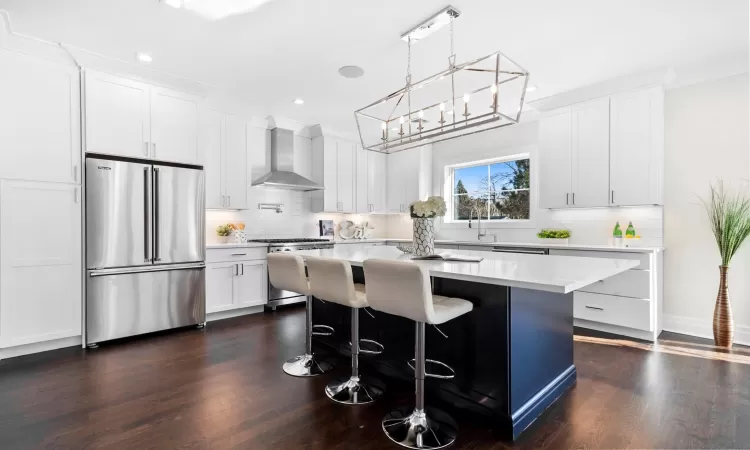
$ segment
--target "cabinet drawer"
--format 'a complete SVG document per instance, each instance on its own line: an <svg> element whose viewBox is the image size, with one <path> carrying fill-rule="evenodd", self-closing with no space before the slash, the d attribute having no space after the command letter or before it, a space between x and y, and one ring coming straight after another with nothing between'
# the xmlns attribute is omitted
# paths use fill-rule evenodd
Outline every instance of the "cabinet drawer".
<svg viewBox="0 0 750 450"><path fill-rule="evenodd" d="M629 270L580 289L580 291L644 299L651 299L650 286L650 278L651 272L643 270Z"/></svg>
<svg viewBox="0 0 750 450"><path fill-rule="evenodd" d="M206 262L217 262L249 260L260 259L266 259L268 251L266 247L248 248L238 247L240 248L215 249L207 249L206 254Z"/></svg>
<svg viewBox="0 0 750 450"><path fill-rule="evenodd" d="M578 291L574 295L574 317L576 318L648 331L652 331L651 310L651 304L649 300L591 293Z"/></svg>
<svg viewBox="0 0 750 450"><path fill-rule="evenodd" d="M650 270L650 257L651 253L638 253L628 252L606 251L594 251L572 250L550 249L550 255L573 256L598 258L619 259L636 260L640 262L639 266L637 266L633 269Z"/></svg>

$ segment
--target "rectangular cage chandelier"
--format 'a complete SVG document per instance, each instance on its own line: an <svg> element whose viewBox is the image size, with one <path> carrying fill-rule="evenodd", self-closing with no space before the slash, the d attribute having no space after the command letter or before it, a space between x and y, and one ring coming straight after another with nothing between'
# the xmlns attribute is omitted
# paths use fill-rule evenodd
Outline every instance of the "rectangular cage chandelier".
<svg viewBox="0 0 750 450"><path fill-rule="evenodd" d="M363 148L387 154L515 124L520 121L529 73L499 51L471 61L456 65L453 47L453 20L461 14L453 6L448 6L402 36L409 44L406 85L401 89L356 111L355 117ZM411 81L411 45L413 41L424 38L445 24L450 24L451 46L447 69L417 82Z"/></svg>

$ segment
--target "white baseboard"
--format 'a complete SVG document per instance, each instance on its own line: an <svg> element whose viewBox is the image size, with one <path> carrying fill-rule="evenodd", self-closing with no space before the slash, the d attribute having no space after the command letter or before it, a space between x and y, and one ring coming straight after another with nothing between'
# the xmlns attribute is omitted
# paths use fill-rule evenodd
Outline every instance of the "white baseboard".
<svg viewBox="0 0 750 450"><path fill-rule="evenodd" d="M664 314L663 317L663 329L667 331L699 337L713 340L713 325L712 318L703 319L699 319L691 317L671 315ZM735 325L734 343L745 345L750 345L750 326L744 325Z"/></svg>
<svg viewBox="0 0 750 450"><path fill-rule="evenodd" d="M0 349L0 359L4 359L36 353L59 349L62 348L75 346L80 347L82 346L82 336L73 336L75 337L70 337L35 343L22 345Z"/></svg>
<svg viewBox="0 0 750 450"><path fill-rule="evenodd" d="M246 308L223 311L212 313L207 314L206 321L209 322L226 319L251 314L260 313L264 311L264 306L260 305Z"/></svg>

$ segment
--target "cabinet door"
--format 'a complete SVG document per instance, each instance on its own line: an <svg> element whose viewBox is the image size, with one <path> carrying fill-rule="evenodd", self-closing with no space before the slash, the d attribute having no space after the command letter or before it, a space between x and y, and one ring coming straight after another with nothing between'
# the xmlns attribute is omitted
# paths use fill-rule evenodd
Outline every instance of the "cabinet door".
<svg viewBox="0 0 750 450"><path fill-rule="evenodd" d="M572 108L572 146L571 150L572 166L572 187L570 201L570 206L581 207L603 207L609 205L609 99L605 98L577 105Z"/></svg>
<svg viewBox="0 0 750 450"><path fill-rule="evenodd" d="M610 201L613 205L643 205L660 203L658 181L661 168L659 160L662 154L658 147L660 138L659 127L663 119L663 113L658 99L659 90L648 90L620 94L611 97L611 149L610 182L611 186Z"/></svg>
<svg viewBox="0 0 750 450"><path fill-rule="evenodd" d="M149 85L128 79L88 70L85 74L85 111L86 151L141 158L150 156L150 89Z"/></svg>
<svg viewBox="0 0 750 450"><path fill-rule="evenodd" d="M322 164L324 189L323 194L323 212L333 212L340 211L341 207L338 196L338 142L332 138L323 138L323 160Z"/></svg>
<svg viewBox="0 0 750 450"><path fill-rule="evenodd" d="M386 174L386 161L387 155L378 152L370 151L366 151L368 158L367 188L369 201L372 206L372 212L382 213L386 212L386 203L387 197L386 186L388 181Z"/></svg>
<svg viewBox="0 0 750 450"><path fill-rule="evenodd" d="M567 108L555 112L541 119L539 125L539 142L538 146L539 158L539 204L541 208L564 208L570 205L571 181L571 110Z"/></svg>
<svg viewBox="0 0 750 450"><path fill-rule="evenodd" d="M231 309L235 308L234 301L234 286L235 280L240 269L237 263L214 263L206 265L206 312L209 313Z"/></svg>
<svg viewBox="0 0 750 450"><path fill-rule="evenodd" d="M356 187L354 182L355 162L354 144L347 141L339 141L337 147L337 195L341 211L346 212L351 212L355 211L355 191Z"/></svg>
<svg viewBox="0 0 750 450"><path fill-rule="evenodd" d="M247 155L246 123L244 119L238 116L232 115L225 115L224 142L224 154L225 158L224 162L225 180L224 184L226 197L225 207L232 209L247 209L247 188L248 184Z"/></svg>
<svg viewBox="0 0 750 450"><path fill-rule="evenodd" d="M405 197L405 184L404 175L406 175L403 164L405 160L404 155L404 151L387 155L387 212L392 213L398 213L403 212L403 205Z"/></svg>
<svg viewBox="0 0 750 450"><path fill-rule="evenodd" d="M55 183L46 183L11 181L1 181L0 189L0 280L0 346L7 347L81 335L82 275L81 242L81 214L80 187Z"/></svg>
<svg viewBox="0 0 750 450"><path fill-rule="evenodd" d="M420 182L422 177L421 156L422 148L415 148L401 152L403 160L401 161L403 196L402 202L403 206L403 212L409 212L409 205L414 202L420 200ZM432 170L429 168L424 168L424 170Z"/></svg>
<svg viewBox="0 0 750 450"><path fill-rule="evenodd" d="M222 183L224 177L223 168L222 142L223 140L223 118L221 113L214 111L206 111L202 116L200 130L200 143L201 161L204 167L206 186L205 192L206 204L206 209L216 209L224 207L224 189Z"/></svg>
<svg viewBox="0 0 750 450"><path fill-rule="evenodd" d="M0 114L0 178L70 183L79 183L81 166L80 131L80 110L79 75L77 69L14 52L0 50Z"/></svg>
<svg viewBox="0 0 750 450"><path fill-rule="evenodd" d="M194 164L198 162L198 134L199 98L193 95L167 89L154 87L151 92L151 157L158 160L171 161Z"/></svg>
<svg viewBox="0 0 750 450"><path fill-rule="evenodd" d="M356 154L356 203L355 211L358 213L369 213L371 208L370 207L373 201L369 194L369 185L368 181L369 165L369 161L367 153L373 153L362 149L361 145L355 144Z"/></svg>
<svg viewBox="0 0 750 450"><path fill-rule="evenodd" d="M268 300L267 295L268 287L267 268L265 259L255 261L246 261L240 263L240 274L236 279L236 288L235 305L239 307L246 307L266 304Z"/></svg>

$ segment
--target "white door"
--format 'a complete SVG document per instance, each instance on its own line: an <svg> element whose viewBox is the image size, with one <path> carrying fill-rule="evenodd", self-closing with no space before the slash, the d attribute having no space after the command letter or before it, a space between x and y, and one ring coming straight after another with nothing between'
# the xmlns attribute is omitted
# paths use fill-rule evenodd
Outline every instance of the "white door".
<svg viewBox="0 0 750 450"><path fill-rule="evenodd" d="M571 143L572 175L572 187L570 201L570 206L581 207L604 207L609 205L609 97L580 104L572 107L572 139Z"/></svg>
<svg viewBox="0 0 750 450"><path fill-rule="evenodd" d="M341 211L341 207L338 196L338 141L332 138L324 137L323 140L323 182L324 186L323 197L323 212L332 212Z"/></svg>
<svg viewBox="0 0 750 450"><path fill-rule="evenodd" d="M398 213L403 212L404 207L406 182L404 178L406 174L404 165L405 159L404 155L405 151L399 152L387 155L387 212L392 213Z"/></svg>
<svg viewBox="0 0 750 450"><path fill-rule="evenodd" d="M355 144L356 164L356 200L355 211L358 213L367 213L371 212L371 207L373 200L369 194L369 187L368 178L369 164L368 153L373 153L362 149L360 144Z"/></svg>
<svg viewBox="0 0 750 450"><path fill-rule="evenodd" d="M85 81L85 111L86 151L141 158L150 156L150 86L136 81L93 71L86 71L84 75Z"/></svg>
<svg viewBox="0 0 750 450"><path fill-rule="evenodd" d="M224 154L225 158L224 162L225 178L224 182L226 199L225 207L232 209L247 209L247 194L248 184L246 122L242 117L228 114L225 116L224 139Z"/></svg>
<svg viewBox="0 0 750 450"><path fill-rule="evenodd" d="M193 95L158 87L153 87L151 93L151 157L163 161L172 161L193 164L197 163L199 158L198 147L199 98Z"/></svg>
<svg viewBox="0 0 750 450"><path fill-rule="evenodd" d="M3 180L0 185L0 281L0 346L8 347L81 335L82 275L81 240L81 207L80 186L52 183L25 182Z"/></svg>
<svg viewBox="0 0 750 450"><path fill-rule="evenodd" d="M234 287L235 279L238 277L239 267L237 263L212 263L206 265L206 312L209 313L227 310L235 308L234 301Z"/></svg>
<svg viewBox="0 0 750 450"><path fill-rule="evenodd" d="M386 172L386 161L387 155L378 152L370 151L366 151L368 158L368 162L367 185L369 201L372 206L372 212L382 213L386 212L386 206L387 194L386 189L387 181Z"/></svg>
<svg viewBox="0 0 750 450"><path fill-rule="evenodd" d="M223 136L223 117L221 113L214 111L206 111L202 116L200 130L200 143L201 161L204 167L206 187L205 191L206 209L216 209L224 207L224 199L222 182L223 178L222 144Z"/></svg>
<svg viewBox="0 0 750 450"><path fill-rule="evenodd" d="M337 194L340 207L342 212L351 212L355 211L355 190L356 188L354 180L355 168L355 151L354 144L349 141L338 141L337 150Z"/></svg>
<svg viewBox="0 0 750 450"><path fill-rule="evenodd" d="M538 146L539 160L539 207L544 208L562 208L570 206L571 182L571 112L568 107L554 112L547 116L541 118L539 125L539 142Z"/></svg>
<svg viewBox="0 0 750 450"><path fill-rule="evenodd" d="M247 261L239 263L240 267L240 274L236 279L236 288L235 305L239 307L246 307L266 304L268 300L267 295L268 280L267 275L267 264L265 260L258 260L256 261Z"/></svg>
<svg viewBox="0 0 750 450"><path fill-rule="evenodd" d="M80 137L80 96L79 75L77 69L19 53L8 51L0 51L0 128L0 178L70 183L80 183L81 158Z"/></svg>
<svg viewBox="0 0 750 450"><path fill-rule="evenodd" d="M610 202L614 205L635 205L658 204L657 189L651 175L655 172L653 165L658 162L652 157L656 155L653 144L656 130L651 127L654 120L652 109L659 110L652 105L655 90L646 90L615 95L611 97L611 158L610 173L611 183Z"/></svg>

